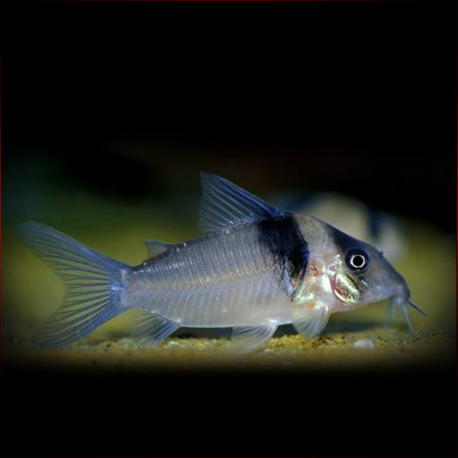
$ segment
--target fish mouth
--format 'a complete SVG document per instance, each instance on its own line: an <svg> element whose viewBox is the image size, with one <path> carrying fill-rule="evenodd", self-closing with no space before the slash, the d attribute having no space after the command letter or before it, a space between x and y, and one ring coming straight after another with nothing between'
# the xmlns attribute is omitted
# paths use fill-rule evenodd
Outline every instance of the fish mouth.
<svg viewBox="0 0 458 458"><path fill-rule="evenodd" d="M398 295L391 297L389 307L389 319L391 320L393 313L396 309L399 309L404 317L407 327L411 333L415 333L408 313L409 307L411 307L416 310L423 315L427 317L427 314L418 306L411 301L410 300L410 292L407 288L403 295Z"/></svg>

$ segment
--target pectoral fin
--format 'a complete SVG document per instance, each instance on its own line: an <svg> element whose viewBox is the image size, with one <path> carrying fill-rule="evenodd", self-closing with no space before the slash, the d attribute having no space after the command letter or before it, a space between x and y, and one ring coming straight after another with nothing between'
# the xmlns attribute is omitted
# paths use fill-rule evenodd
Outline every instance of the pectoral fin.
<svg viewBox="0 0 458 458"><path fill-rule="evenodd" d="M247 353L258 349L264 346L264 345L273 335L279 325L275 322L270 322L257 326L234 327L232 334L232 348L235 353Z"/></svg>
<svg viewBox="0 0 458 458"><path fill-rule="evenodd" d="M321 304L312 304L311 306L303 305L295 307L293 311L293 324L299 334L306 338L312 338L321 333L329 321L330 313L329 307Z"/></svg>

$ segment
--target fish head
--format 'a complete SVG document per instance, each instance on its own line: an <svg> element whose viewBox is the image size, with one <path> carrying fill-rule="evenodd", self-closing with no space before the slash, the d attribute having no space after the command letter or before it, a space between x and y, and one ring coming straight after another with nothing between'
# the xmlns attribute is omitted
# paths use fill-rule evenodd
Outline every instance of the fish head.
<svg viewBox="0 0 458 458"><path fill-rule="evenodd" d="M329 242L326 257L326 270L332 292L342 310L357 308L370 303L376 302L390 298L400 306L414 305L409 301L410 293L406 280L390 263L378 249L371 245L354 238L328 225L327 232L329 236Z"/></svg>

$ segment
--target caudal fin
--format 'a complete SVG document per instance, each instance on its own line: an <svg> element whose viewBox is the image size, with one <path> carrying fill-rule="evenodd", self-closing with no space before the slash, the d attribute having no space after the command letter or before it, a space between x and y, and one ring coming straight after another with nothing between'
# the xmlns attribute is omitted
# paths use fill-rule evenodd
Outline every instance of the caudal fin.
<svg viewBox="0 0 458 458"><path fill-rule="evenodd" d="M82 338L107 321L123 311L120 306L120 295L123 288L121 278L127 266L92 250L58 231L39 223L32 222L22 224L18 227L17 232L20 239L63 280L65 287L65 297L62 306L52 315L38 334L34 337L34 341L44 346L55 347L66 345Z"/></svg>

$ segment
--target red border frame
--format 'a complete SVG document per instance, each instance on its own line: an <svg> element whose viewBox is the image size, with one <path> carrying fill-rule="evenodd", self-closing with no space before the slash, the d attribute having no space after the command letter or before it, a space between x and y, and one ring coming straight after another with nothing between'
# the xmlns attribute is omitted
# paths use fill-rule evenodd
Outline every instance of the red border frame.
<svg viewBox="0 0 458 458"><path fill-rule="evenodd" d="M1 258L1 37L0 39L0 260ZM199 1L349 1L347 0L196 0ZM99 1L197 1L195 0L96 0ZM457 176L458 174L458 121L457 123ZM458 183L457 185L457 228L458 226ZM378 0L350 0L353 1L380 1ZM458 91L457 93L457 119L458 117ZM74 0L50 0L53 1L76 1ZM76 0L79 1L95 1L93 0ZM0 382L1 380L1 364L0 366ZM1 290L1 276L0 278L0 292ZM150 457L136 457L139 458L152 458ZM0 15L1 13L1 2L0 0ZM382 0L385 1L397 1L395 0ZM458 56L457 58L457 70L458 68ZM0 407L1 405L1 393L0 395ZM1 263L0 265L0 276L1 274ZM0 428L0 439L1 437L1 426ZM178 458L188 458L186 457L175 457ZM458 80L457 82L457 92L458 90ZM1 424L1 414L0 416L0 426ZM0 385L0 394L1 392L1 383ZM0 316L0 324L1 322L1 314ZM242 457L235 457L238 458L244 458ZM458 254L458 248L457 250L457 256ZM0 310L1 308L1 302L0 304ZM458 442L458 436L457 438L457 444ZM269 458L275 458L274 456ZM284 457L276 457L280 458ZM341 457L333 457L337 458ZM41 0L34 0L39 1ZM0 348L1 350L1 343Z"/></svg>

